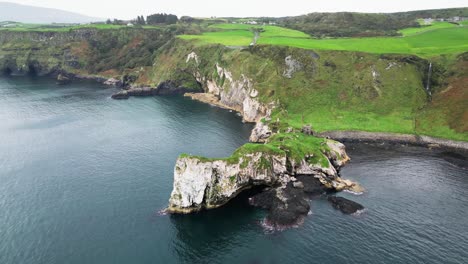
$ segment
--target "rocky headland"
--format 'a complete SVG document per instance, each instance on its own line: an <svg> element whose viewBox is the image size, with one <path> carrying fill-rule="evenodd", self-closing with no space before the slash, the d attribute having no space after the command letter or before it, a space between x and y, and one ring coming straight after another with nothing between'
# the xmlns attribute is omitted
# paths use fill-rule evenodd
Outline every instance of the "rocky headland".
<svg viewBox="0 0 468 264"><path fill-rule="evenodd" d="M280 229L298 224L308 213L310 209L309 200L311 195L318 195L347 190L359 192L363 189L356 183L341 179L338 171L350 160L346 153L344 145L336 141L307 135L300 132L292 132L272 135L265 143L250 143L241 147L230 157L223 159L209 159L195 156L183 155L177 160L174 172L174 185L169 203L168 212L175 213L191 213L206 209L213 209L224 205L243 191L248 189L262 187L262 191L249 199L250 205L266 209L270 212L264 222L272 227Z"/></svg>

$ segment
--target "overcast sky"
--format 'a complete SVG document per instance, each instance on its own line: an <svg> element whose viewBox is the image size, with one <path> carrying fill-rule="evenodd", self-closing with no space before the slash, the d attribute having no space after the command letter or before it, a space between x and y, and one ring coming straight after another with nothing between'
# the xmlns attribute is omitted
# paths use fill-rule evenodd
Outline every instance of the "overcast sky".
<svg viewBox="0 0 468 264"><path fill-rule="evenodd" d="M359 12L392 12L412 10L458 7L468 7L468 0L362 0L286 0L282 1L274 0L232 0L228 1L218 0L107 0L3 0L6 1L37 6L55 8L76 12L86 15L103 18L116 18L129 19L141 15L145 15L162 12L175 14L179 16L186 15L198 17L225 16L245 17L252 16L286 16L299 15L314 12L354 11Z"/></svg>

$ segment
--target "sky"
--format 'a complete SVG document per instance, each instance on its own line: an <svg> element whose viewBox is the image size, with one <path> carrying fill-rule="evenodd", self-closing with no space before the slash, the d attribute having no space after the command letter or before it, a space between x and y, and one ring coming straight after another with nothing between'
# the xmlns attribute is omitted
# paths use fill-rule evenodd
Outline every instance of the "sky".
<svg viewBox="0 0 468 264"><path fill-rule="evenodd" d="M284 1L272 0L233 0L227 1L215 0L101 0L4 0L10 2L45 7L61 9L99 18L112 18L129 19L134 18L138 15L147 15L155 13L171 13L180 16L186 15L196 17L226 17L230 16L235 17L270 16L274 17L285 16L292 16L315 12L332 12L343 11L366 12L393 12L414 10L459 7L468 7L468 0L372 0L288 0Z"/></svg>

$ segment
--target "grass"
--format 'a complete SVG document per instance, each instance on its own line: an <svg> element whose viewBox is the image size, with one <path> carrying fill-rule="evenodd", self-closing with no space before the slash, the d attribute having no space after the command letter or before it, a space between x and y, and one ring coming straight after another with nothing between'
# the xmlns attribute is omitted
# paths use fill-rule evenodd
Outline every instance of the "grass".
<svg viewBox="0 0 468 264"><path fill-rule="evenodd" d="M418 34L437 29L446 28L452 28L457 26L457 25L447 22L434 22L430 25L422 25L421 27L417 28L408 28L398 31L404 36L410 36L416 34Z"/></svg>
<svg viewBox="0 0 468 264"><path fill-rule="evenodd" d="M225 161L229 164L234 164L238 163L242 160L241 168L245 168L249 162L248 154L261 153L267 155L274 155L286 157L298 163L299 162L308 156L310 157L308 161L312 164L316 164L325 167L329 167L329 162L327 157L323 154L331 150L329 149L324 138L319 138L312 136L308 136L301 133L278 133L271 137L268 143L264 144L258 144L248 143L237 149L230 157L224 158L208 158L184 154L180 155L180 158L196 158L202 162ZM268 158L264 156L257 162L256 166L261 169L266 169L271 168L271 162L264 158ZM229 180L233 181L235 180L235 176L231 176Z"/></svg>
<svg viewBox="0 0 468 264"><path fill-rule="evenodd" d="M444 54L451 54L460 53L468 50L468 27L446 27L446 24L441 24L440 28L436 28L418 33L407 34L405 37L388 37L354 38L320 39L314 39L299 31L292 30L274 26L263 26L265 32L261 34L258 44L284 46L318 50L332 50L355 51L380 54L384 53L413 54L423 57L429 57ZM229 46L248 46L252 41L253 35L250 31L251 25L231 24L222 24L215 27L219 29L223 29L223 31L205 33L201 35L185 35L180 37L187 40L196 40L201 44L217 43Z"/></svg>

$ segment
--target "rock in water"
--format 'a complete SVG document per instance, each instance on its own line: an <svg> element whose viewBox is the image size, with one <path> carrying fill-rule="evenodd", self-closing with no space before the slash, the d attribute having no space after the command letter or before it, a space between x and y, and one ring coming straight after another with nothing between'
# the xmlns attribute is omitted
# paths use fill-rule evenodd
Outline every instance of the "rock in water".
<svg viewBox="0 0 468 264"><path fill-rule="evenodd" d="M327 188L322 184L318 178L308 175L299 175L301 176L296 176L297 180L301 182L303 184L304 188L303 187L304 192L305 192L311 195L320 195L326 192Z"/></svg>
<svg viewBox="0 0 468 264"><path fill-rule="evenodd" d="M244 190L257 186L268 186L274 189L279 193L285 193L280 197L288 197L289 193L303 193L309 189L313 189L312 184L322 184L318 188L320 192L327 189L335 190L336 182L339 178L337 171L340 167L334 167L344 165L349 159L342 144L331 140L324 140L320 150L314 148L309 151L316 151L313 158L307 155L301 159L291 157L290 152L260 144L251 144L240 148L230 158L222 159L208 159L194 156L184 155L177 160L174 172L174 184L169 203L168 211L174 213L190 213L205 209L219 208ZM303 175L303 177L310 177L314 183L307 186L308 181L302 178L304 188L303 190L298 182L295 189L292 182L296 179L290 175ZM293 140L298 144L296 135L288 135L291 139L282 140ZM292 212L288 210L286 214Z"/></svg>
<svg viewBox="0 0 468 264"><path fill-rule="evenodd" d="M168 211L175 213L188 213L198 211L204 208L209 209L220 207L236 196L242 191L258 185L273 186L280 184L280 175L286 174L286 157L278 154L256 152L245 154L236 161L226 160L203 160L197 157L182 157L177 160L174 175L174 187L170 198Z"/></svg>
<svg viewBox="0 0 468 264"><path fill-rule="evenodd" d="M71 83L71 79L65 75L61 73L57 76L57 84L61 85L65 85Z"/></svg>
<svg viewBox="0 0 468 264"><path fill-rule="evenodd" d="M122 86L122 82L120 80L113 78L109 78L111 79L107 79L104 83L106 85L118 87L121 87Z"/></svg>
<svg viewBox="0 0 468 264"><path fill-rule="evenodd" d="M111 98L114 99L118 100L127 99L129 98L129 95L127 91L123 90L121 91L120 91L112 95Z"/></svg>
<svg viewBox="0 0 468 264"><path fill-rule="evenodd" d="M299 224L303 218L307 215L310 210L309 202L306 195L303 190L294 188L292 183L289 183L282 188L278 188L270 189L254 196L249 199L249 203L253 206L269 210L269 213L265 220L265 224L271 228L279 230Z"/></svg>
<svg viewBox="0 0 468 264"><path fill-rule="evenodd" d="M342 197L330 196L329 195L328 200L332 205L335 209L339 210L345 214L351 214L355 213L360 210L362 210L365 208L360 204Z"/></svg>

